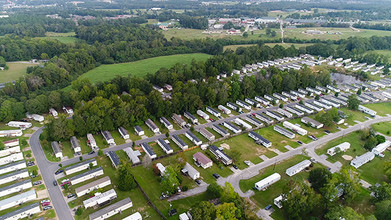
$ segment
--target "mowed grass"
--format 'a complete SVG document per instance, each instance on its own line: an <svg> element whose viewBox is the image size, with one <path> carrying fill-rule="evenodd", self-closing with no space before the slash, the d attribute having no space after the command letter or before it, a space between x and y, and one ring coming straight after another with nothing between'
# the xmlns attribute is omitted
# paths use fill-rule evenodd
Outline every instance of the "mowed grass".
<svg viewBox="0 0 391 220"><path fill-rule="evenodd" d="M364 106L373 110L377 112L377 115L384 116L388 115L386 114L391 114L391 103L387 103L389 102L385 103L380 103L370 104L364 105Z"/></svg>
<svg viewBox="0 0 391 220"><path fill-rule="evenodd" d="M28 63L11 62L7 62L7 64L6 65L10 68L7 70L0 71L0 83L8 82L16 80L20 77L26 75L26 73L27 67L36 65L38 64Z"/></svg>
<svg viewBox="0 0 391 220"><path fill-rule="evenodd" d="M60 41L61 43L70 44L74 44L77 40L75 33L76 32L60 33L50 32L46 32L45 35L45 37L37 37L40 39L52 39Z"/></svg>
<svg viewBox="0 0 391 220"><path fill-rule="evenodd" d="M294 47L298 49L301 47L304 47L314 45L310 43L306 44L308 43L298 44L300 43L266 43L265 45L272 47L276 46L277 45L283 46L284 48L288 48L292 46L296 46Z"/></svg>
<svg viewBox="0 0 391 220"><path fill-rule="evenodd" d="M383 122L381 123L373 124L372 127L374 129L378 132L388 136L391 134L391 122Z"/></svg>
<svg viewBox="0 0 391 220"><path fill-rule="evenodd" d="M255 44L241 44L239 45L230 45L224 46L223 50L225 51L228 50L236 51L239 47L249 47L257 45Z"/></svg>
<svg viewBox="0 0 391 220"><path fill-rule="evenodd" d="M118 64L102 65L80 76L80 78L87 78L94 83L100 81L107 81L117 76L126 76L130 75L142 77L149 73L154 73L161 68L169 68L177 63L190 64L194 58L196 61L205 61L211 56L207 54L197 53L192 54L183 54L167 56L163 56L141 60L139 61Z"/></svg>

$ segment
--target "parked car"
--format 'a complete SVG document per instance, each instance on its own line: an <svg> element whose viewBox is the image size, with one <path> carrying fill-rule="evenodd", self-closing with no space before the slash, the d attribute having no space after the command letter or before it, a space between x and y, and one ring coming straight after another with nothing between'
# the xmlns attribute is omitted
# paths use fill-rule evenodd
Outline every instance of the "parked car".
<svg viewBox="0 0 391 220"><path fill-rule="evenodd" d="M27 161L27 166L34 166L35 165L34 161L29 161L28 163Z"/></svg>
<svg viewBox="0 0 391 220"><path fill-rule="evenodd" d="M36 186L42 184L42 181L37 181L32 183L34 184L32 185Z"/></svg>
<svg viewBox="0 0 391 220"><path fill-rule="evenodd" d="M200 185L201 184L201 180L197 179L195 181L197 185Z"/></svg>
<svg viewBox="0 0 391 220"><path fill-rule="evenodd" d="M54 173L57 175L61 173L65 171L63 170L59 170Z"/></svg>
<svg viewBox="0 0 391 220"><path fill-rule="evenodd" d="M216 179L220 178L220 175L215 173L214 172L213 177Z"/></svg>
<svg viewBox="0 0 391 220"><path fill-rule="evenodd" d="M268 210L272 208L272 205L270 204L264 208L266 209L264 210Z"/></svg>
<svg viewBox="0 0 391 220"><path fill-rule="evenodd" d="M301 146L303 143L302 141L297 141L297 144L298 142Z"/></svg>
<svg viewBox="0 0 391 220"><path fill-rule="evenodd" d="M67 198L70 198L75 197L75 194L71 194L67 195Z"/></svg>
<svg viewBox="0 0 391 220"><path fill-rule="evenodd" d="M46 200L42 200L41 203L41 204L46 203L50 203L51 202L50 199L44 199Z"/></svg>
<svg viewBox="0 0 391 220"><path fill-rule="evenodd" d="M55 186L57 186L57 181L55 179L53 182L54 187Z"/></svg>
<svg viewBox="0 0 391 220"><path fill-rule="evenodd" d="M238 169L238 168L234 163L233 167L234 169Z"/></svg>
<svg viewBox="0 0 391 220"><path fill-rule="evenodd" d="M45 206L49 206L50 204L50 202L43 202L45 203L41 203L43 207Z"/></svg>
<svg viewBox="0 0 391 220"><path fill-rule="evenodd" d="M90 155L91 155L95 153L95 151L92 151L87 154Z"/></svg>
<svg viewBox="0 0 391 220"><path fill-rule="evenodd" d="M45 211L53 208L51 207L53 206L46 206L42 209Z"/></svg>
<svg viewBox="0 0 391 220"><path fill-rule="evenodd" d="M325 130L323 131L327 134L328 134L332 133L328 130Z"/></svg>

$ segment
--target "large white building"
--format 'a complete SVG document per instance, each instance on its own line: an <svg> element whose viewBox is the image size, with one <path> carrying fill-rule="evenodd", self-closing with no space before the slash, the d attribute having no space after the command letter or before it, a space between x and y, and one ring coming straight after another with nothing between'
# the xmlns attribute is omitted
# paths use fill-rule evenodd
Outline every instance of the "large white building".
<svg viewBox="0 0 391 220"><path fill-rule="evenodd" d="M151 119L147 119L145 122L145 123L149 128L152 132L157 133L161 132L160 131L160 130L156 125Z"/></svg>
<svg viewBox="0 0 391 220"><path fill-rule="evenodd" d="M149 145L148 143L141 143L140 145L146 154L147 155L152 159L156 158L157 157L155 152L153 150Z"/></svg>
<svg viewBox="0 0 391 220"><path fill-rule="evenodd" d="M123 220L142 220L142 217L140 213L139 212L135 212L137 213L134 213L131 215L127 217L122 219Z"/></svg>
<svg viewBox="0 0 391 220"><path fill-rule="evenodd" d="M283 124L283 126L303 136L306 135L307 135L308 131L307 133L307 130L304 129L287 121L284 121Z"/></svg>
<svg viewBox="0 0 391 220"><path fill-rule="evenodd" d="M92 134L87 134L87 143L91 148L93 150L98 150L99 148L96 143L95 139Z"/></svg>
<svg viewBox="0 0 391 220"><path fill-rule="evenodd" d="M296 104L295 107L296 108L309 114L311 114L315 112L311 109L305 106L298 104Z"/></svg>
<svg viewBox="0 0 391 220"><path fill-rule="evenodd" d="M323 124L313 119L307 117L303 117L302 119L301 117L301 122L302 122L311 126L318 129L323 127Z"/></svg>
<svg viewBox="0 0 391 220"><path fill-rule="evenodd" d="M86 209L93 206L102 204L117 198L117 195L114 189L111 189L105 192L101 193L100 193L96 195L95 196L83 201L83 204Z"/></svg>
<svg viewBox="0 0 391 220"><path fill-rule="evenodd" d="M97 162L96 159L90 159L92 160L87 160L76 164L68 167L64 169L66 175L70 175L74 173L82 171L88 169L90 166L90 162L93 166L97 166Z"/></svg>
<svg viewBox="0 0 391 220"><path fill-rule="evenodd" d="M109 177L107 176L89 183L85 185L79 187L75 189L76 195L79 197L88 194L88 193L97 189L103 188L111 184L111 181Z"/></svg>
<svg viewBox="0 0 391 220"><path fill-rule="evenodd" d="M236 134L241 132L242 130L231 123L229 122L223 122L223 125L230 130Z"/></svg>
<svg viewBox="0 0 391 220"><path fill-rule="evenodd" d="M213 115L213 116L217 117L221 117L221 113L211 107L207 106L206 109L206 111Z"/></svg>
<svg viewBox="0 0 391 220"><path fill-rule="evenodd" d="M360 156L356 156L351 162L350 164L357 169L363 165L369 162L374 159L375 155L373 152L367 152Z"/></svg>
<svg viewBox="0 0 391 220"><path fill-rule="evenodd" d="M103 169L100 167L95 169L94 169L75 176L70 178L70 181L72 185L75 185L79 183L96 177L99 176L103 175L104 173Z"/></svg>
<svg viewBox="0 0 391 220"><path fill-rule="evenodd" d="M60 160L63 156L62 151L60 147L58 142L57 141L53 141L51 144L52 149L54 154L56 158L60 158Z"/></svg>
<svg viewBox="0 0 391 220"><path fill-rule="evenodd" d="M327 154L331 155L329 156L334 156L336 153L338 148L340 152L345 152L350 148L350 144L349 142L345 142L343 143L342 143L327 150Z"/></svg>
<svg viewBox="0 0 391 220"><path fill-rule="evenodd" d="M287 106L286 109L288 111L292 113L297 115L298 116L302 116L305 114L303 112L299 110L292 107Z"/></svg>
<svg viewBox="0 0 391 220"><path fill-rule="evenodd" d="M255 184L255 188L259 190L264 190L271 185L275 183L281 179L281 175L277 173L275 173L267 177L256 183Z"/></svg>
<svg viewBox="0 0 391 220"><path fill-rule="evenodd" d="M202 141L190 131L186 131L185 136L197 146L201 145L202 143Z"/></svg>
<svg viewBox="0 0 391 220"><path fill-rule="evenodd" d="M285 120L284 119L284 117L274 112L268 111L266 111L265 114L279 121Z"/></svg>
<svg viewBox="0 0 391 220"><path fill-rule="evenodd" d="M251 106L248 104L240 100L237 100L236 103L238 105L241 107L246 109L247 110L251 110Z"/></svg>
<svg viewBox="0 0 391 220"><path fill-rule="evenodd" d="M162 139L159 139L156 141L161 148L166 154L170 154L173 153L173 149L171 147L166 141Z"/></svg>
<svg viewBox="0 0 391 220"><path fill-rule="evenodd" d="M132 207L133 205L131 200L130 199L129 197L118 202L103 208L89 215L89 220L104 220L125 210Z"/></svg>
<svg viewBox="0 0 391 220"><path fill-rule="evenodd" d="M79 143L79 142L75 136L72 136L70 140L72 148L73 149L75 153L77 153L81 152L81 147Z"/></svg>
<svg viewBox="0 0 391 220"><path fill-rule="evenodd" d="M241 119L239 118L235 118L234 121L237 125L241 126L247 130L253 129L252 128L252 126Z"/></svg>
<svg viewBox="0 0 391 220"><path fill-rule="evenodd" d="M266 116L259 113L255 113L255 117L266 123L270 125L271 124L274 122L272 119Z"/></svg>
<svg viewBox="0 0 391 220"><path fill-rule="evenodd" d="M18 153L12 154L11 155L4 157L0 158L0 166L11 163L12 162L13 162L17 161L22 160L24 159L23 154L22 152Z"/></svg>
<svg viewBox="0 0 391 220"><path fill-rule="evenodd" d="M389 141L385 141L384 143L378 144L374 149L373 147L372 152L376 155L381 155L387 148L391 146L391 142Z"/></svg>
<svg viewBox="0 0 391 220"><path fill-rule="evenodd" d="M211 141L215 140L215 135L210 132L207 130L205 129L207 128L201 128L197 131L208 140Z"/></svg>
<svg viewBox="0 0 391 220"><path fill-rule="evenodd" d="M286 173L288 176L292 176L302 171L311 165L311 161L309 160L305 160L291 167L286 170Z"/></svg>
<svg viewBox="0 0 391 220"><path fill-rule="evenodd" d="M3 210L25 203L32 200L36 199L37 197L35 190L34 189L29 191L28 191L0 201L0 211Z"/></svg>
<svg viewBox="0 0 391 220"><path fill-rule="evenodd" d="M188 175L190 175L188 176L194 180L195 180L199 178L200 178L200 173L192 166L188 163L186 161L186 163L182 171Z"/></svg>
<svg viewBox="0 0 391 220"><path fill-rule="evenodd" d="M293 116L293 114L283 109L279 108L278 107L275 111L280 114L288 118L294 117Z"/></svg>
<svg viewBox="0 0 391 220"><path fill-rule="evenodd" d="M218 109L224 113L229 115L230 113L231 115L231 110L226 107L222 105L220 105L219 104Z"/></svg>
<svg viewBox="0 0 391 220"><path fill-rule="evenodd" d="M230 133L223 128L218 125L214 124L216 125L212 125L212 129L221 135L221 136L226 137L230 135Z"/></svg>

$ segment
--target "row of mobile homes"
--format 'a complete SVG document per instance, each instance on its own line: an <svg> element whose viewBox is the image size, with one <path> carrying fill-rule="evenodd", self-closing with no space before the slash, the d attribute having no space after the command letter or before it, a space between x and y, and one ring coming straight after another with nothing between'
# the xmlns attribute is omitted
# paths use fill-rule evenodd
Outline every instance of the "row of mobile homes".
<svg viewBox="0 0 391 220"><path fill-rule="evenodd" d="M270 101L263 98L259 96L256 96L255 99L257 101L264 105L270 105Z"/></svg>
<svg viewBox="0 0 391 220"><path fill-rule="evenodd" d="M170 130L173 129L173 125L164 117L162 117L161 116L160 121L166 128ZM174 115L176 115L175 113Z"/></svg>
<svg viewBox="0 0 391 220"><path fill-rule="evenodd" d="M327 88L333 91L334 92L340 92L340 89L337 88L333 86L329 85L327 85Z"/></svg>
<svg viewBox="0 0 391 220"><path fill-rule="evenodd" d="M89 220L102 220L110 218L112 216L122 212L127 209L131 208L133 205L132 200L131 202L130 198L127 198L108 206L101 209L100 210L89 215Z"/></svg>
<svg viewBox="0 0 391 220"><path fill-rule="evenodd" d="M198 124L198 119L189 112L185 112L184 114L184 118L185 117L190 120L193 124Z"/></svg>
<svg viewBox="0 0 391 220"><path fill-rule="evenodd" d="M85 185L79 187L75 189L75 190L77 197L80 197L85 195L95 190L103 188L107 186L111 185L111 181L109 177L107 176L89 183Z"/></svg>
<svg viewBox="0 0 391 220"><path fill-rule="evenodd" d="M229 115L230 113L231 115L231 110L230 110L226 107L222 105L220 105L219 104L218 109L224 113Z"/></svg>
<svg viewBox="0 0 391 220"><path fill-rule="evenodd" d="M28 180L24 180L11 185L8 185L4 187L0 188L0 197L6 196L15 193L20 192L27 189L32 188L32 183L30 179L26 179Z"/></svg>
<svg viewBox="0 0 391 220"><path fill-rule="evenodd" d="M108 151L106 154L107 158L108 156L110 160L112 164L112 166L116 169L120 164L120 160L118 156L115 152L116 151Z"/></svg>
<svg viewBox="0 0 391 220"><path fill-rule="evenodd" d="M314 96L314 93L305 89L299 88L298 91L299 92L308 96L312 96L310 97Z"/></svg>
<svg viewBox="0 0 391 220"><path fill-rule="evenodd" d="M227 107L228 107L235 111L239 112L243 111L242 110L240 107L233 103L229 102L227 102Z"/></svg>
<svg viewBox="0 0 391 220"><path fill-rule="evenodd" d="M212 129L221 135L221 136L226 137L230 135L230 133L218 125L212 125Z"/></svg>
<svg viewBox="0 0 391 220"><path fill-rule="evenodd" d="M209 145L209 151L219 160L225 165L229 165L232 164L232 159L228 156L221 150L216 146L215 145L211 145L210 147Z"/></svg>
<svg viewBox="0 0 391 220"><path fill-rule="evenodd" d="M83 204L86 209L90 207L99 206L106 204L107 204L108 201L111 201L117 198L117 194L114 189L111 189L107 191L99 194L95 196L90 198L83 201Z"/></svg>
<svg viewBox="0 0 391 220"><path fill-rule="evenodd" d="M208 106L206 107L206 111L213 115L215 117L221 117L220 111L219 113L217 110L216 110Z"/></svg>
<svg viewBox="0 0 391 220"><path fill-rule="evenodd" d="M27 169L23 169L23 170L16 171L12 173L7 174L0 176L0 185L11 182L17 180L30 177Z"/></svg>
<svg viewBox="0 0 391 220"><path fill-rule="evenodd" d="M302 128L297 125L295 125L287 121L284 121L283 123L283 127L287 128L303 136L306 135L307 135L308 132L306 132L308 131Z"/></svg>
<svg viewBox="0 0 391 220"><path fill-rule="evenodd" d="M291 139L293 139L295 136L295 134L277 125L275 125L273 129L279 133Z"/></svg>
<svg viewBox="0 0 391 220"><path fill-rule="evenodd" d="M181 127L183 127L187 124L185 120L182 119L184 118L180 117L182 116L174 113L172 117L173 120Z"/></svg>
<svg viewBox="0 0 391 220"><path fill-rule="evenodd" d="M253 127L241 119L239 118L235 118L234 121L237 125L241 126L247 130L253 129L251 128Z"/></svg>
<svg viewBox="0 0 391 220"><path fill-rule="evenodd" d="M150 147L148 143L141 143L140 145L146 154L152 159L156 158L157 157L155 153L151 147Z"/></svg>
<svg viewBox="0 0 391 220"><path fill-rule="evenodd" d="M205 120L209 120L209 115L204 112L201 110L197 110L197 114Z"/></svg>
<svg viewBox="0 0 391 220"><path fill-rule="evenodd" d="M336 153L341 152L345 152L350 148L350 144L349 142L345 142L343 143L342 143L338 145L328 149L327 152L330 156L334 156Z"/></svg>
<svg viewBox="0 0 391 220"><path fill-rule="evenodd" d="M11 172L18 170L23 169L27 167L26 164L27 163L23 160L21 161L20 161L12 163L2 166L0 166L0 175L3 174Z"/></svg>
<svg viewBox="0 0 391 220"><path fill-rule="evenodd" d="M230 130L234 133L237 134L241 132L242 130L231 123L229 122L223 122L223 126L224 126Z"/></svg>
<svg viewBox="0 0 391 220"><path fill-rule="evenodd" d="M333 107L325 103L321 100L314 100L313 103L318 106L322 107L327 110L329 110Z"/></svg>
<svg viewBox="0 0 391 220"><path fill-rule="evenodd" d="M152 132L157 133L161 132L160 131L160 130L156 125L151 119L147 119L145 122L145 123L149 128Z"/></svg>
<svg viewBox="0 0 391 220"><path fill-rule="evenodd" d="M115 141L110 132L108 131L101 131L101 133L108 145L113 146L111 145L116 145Z"/></svg>
<svg viewBox="0 0 391 220"><path fill-rule="evenodd" d="M5 220L14 220L27 218L33 215L41 212L40 206L38 202L26 206L24 207L11 212L9 212L1 216L0 215L0 219Z"/></svg>
<svg viewBox="0 0 391 220"><path fill-rule="evenodd" d="M103 175L104 173L103 169L100 167L98 167L98 168L90 170L81 174L79 174L70 178L70 181L72 185L76 185L77 184L85 181L96 177L99 176Z"/></svg>
<svg viewBox="0 0 391 220"><path fill-rule="evenodd" d="M23 154L22 152L18 153L12 154L11 155L4 157L0 158L0 166L14 162L19 161L24 159Z"/></svg>
<svg viewBox="0 0 391 220"><path fill-rule="evenodd" d="M303 93L298 91L292 90L290 92L295 95L303 99L303 97L304 99L307 93Z"/></svg>
<svg viewBox="0 0 391 220"><path fill-rule="evenodd" d="M201 145L202 143L202 141L190 131L186 131L185 136L197 146Z"/></svg>
<svg viewBox="0 0 391 220"><path fill-rule="evenodd" d="M27 129L32 127L32 123L26 122L15 121L11 121L7 123L7 126L12 127L14 127L22 129L22 130Z"/></svg>
<svg viewBox="0 0 391 220"><path fill-rule="evenodd" d="M319 100L321 101L321 102L336 108L339 108L340 106L340 104L332 100L323 98Z"/></svg>
<svg viewBox="0 0 391 220"><path fill-rule="evenodd" d="M210 132L204 128L200 128L198 132L208 140L211 141L215 140L215 135L214 135Z"/></svg>
<svg viewBox="0 0 391 220"><path fill-rule="evenodd" d="M293 116L293 114L281 108L277 108L275 111L275 112L284 116L288 118L292 118Z"/></svg>
<svg viewBox="0 0 391 220"><path fill-rule="evenodd" d="M134 127L134 129L137 135L139 136L143 136L145 133L141 127L137 125L137 126Z"/></svg>
<svg viewBox="0 0 391 220"><path fill-rule="evenodd" d="M182 150L184 150L188 149L188 145L177 135L172 135L171 139L172 139L175 144L179 146Z"/></svg>
<svg viewBox="0 0 391 220"><path fill-rule="evenodd" d="M317 105L312 102L307 101L307 102L304 103L305 106L318 112L323 111L323 108Z"/></svg>
<svg viewBox="0 0 391 220"><path fill-rule="evenodd" d="M323 127L323 124L313 119L307 117L303 117L302 119L301 117L301 122L305 124L310 125L310 126L315 128L318 129Z"/></svg>
<svg viewBox="0 0 391 220"><path fill-rule="evenodd" d="M311 165L311 161L309 160L305 160L291 167L286 170L286 174L291 177L292 176L302 171Z"/></svg>
<svg viewBox="0 0 391 220"><path fill-rule="evenodd" d="M317 85L315 88L324 93L329 93L329 89L324 87L320 86Z"/></svg>
<svg viewBox="0 0 391 220"><path fill-rule="evenodd" d="M290 100L288 98L278 93L273 93L273 95L275 98L280 100L284 102L288 102Z"/></svg>
<svg viewBox="0 0 391 220"><path fill-rule="evenodd" d="M7 149L11 147L19 146L19 139L14 139L12 140L4 141L3 143L5 148L7 148Z"/></svg>
<svg viewBox="0 0 391 220"><path fill-rule="evenodd" d="M173 149L171 147L166 141L162 139L159 139L156 141L158 144L166 154L170 154L173 153Z"/></svg>
<svg viewBox="0 0 391 220"><path fill-rule="evenodd" d="M277 182L281 179L281 175L277 173L275 173L267 177L256 183L255 184L255 188L260 191L263 190L264 190L270 186L271 185Z"/></svg>
<svg viewBox="0 0 391 220"><path fill-rule="evenodd" d="M91 149L95 151L99 150L99 148L96 143L95 139L92 134L87 134L87 145L91 147Z"/></svg>
<svg viewBox="0 0 391 220"><path fill-rule="evenodd" d="M250 116L251 115L248 115L241 118L247 121L257 127L259 127L263 126L263 123L255 118Z"/></svg>
<svg viewBox="0 0 391 220"><path fill-rule="evenodd" d="M188 163L186 161L186 163L183 169L182 168L182 172L186 174L191 178L194 180L198 179L199 177L200 179L200 173L192 166Z"/></svg>
<svg viewBox="0 0 391 220"><path fill-rule="evenodd" d="M373 152L367 152L360 156L356 156L351 162L350 164L357 169L363 165L369 162L374 159L375 155Z"/></svg>
<svg viewBox="0 0 391 220"><path fill-rule="evenodd" d="M307 107L300 104L296 104L295 107L296 108L308 114L311 114L315 112L311 109Z"/></svg>
<svg viewBox="0 0 391 220"><path fill-rule="evenodd" d="M270 111L265 111L265 114L277 120L277 121L281 121L284 120L284 117L280 115L277 113Z"/></svg>
<svg viewBox="0 0 391 220"><path fill-rule="evenodd" d="M237 99L236 104L243 108L247 110L251 110L251 106L248 104L240 100L238 100Z"/></svg>
<svg viewBox="0 0 391 220"><path fill-rule="evenodd" d="M249 137L250 137L258 144L262 145L268 148L272 146L272 143L268 140L257 133L253 131L251 131L248 133Z"/></svg>
<svg viewBox="0 0 391 220"><path fill-rule="evenodd" d="M206 169L212 166L213 165L213 161L202 153L200 152L198 152L193 155L193 160L195 161L196 165L202 167L204 169Z"/></svg>
<svg viewBox="0 0 391 220"><path fill-rule="evenodd" d="M118 130L123 139L127 140L127 139L131 138L129 136L129 134L125 128L123 127L119 127Z"/></svg>
<svg viewBox="0 0 391 220"><path fill-rule="evenodd" d="M290 112L297 115L298 116L303 116L304 114L305 113L293 107L287 106L285 109L289 112Z"/></svg>
<svg viewBox="0 0 391 220"><path fill-rule="evenodd" d="M321 93L322 92L318 90L310 87L307 87L306 90L313 93L317 95L320 95Z"/></svg>
<svg viewBox="0 0 391 220"><path fill-rule="evenodd" d="M8 156L9 155L14 153L18 153L21 152L20 147L21 146L17 146L13 147L9 147L3 150L0 150L0 157Z"/></svg>
<svg viewBox="0 0 391 220"><path fill-rule="evenodd" d="M134 150L130 147L127 147L122 150L125 152L132 163L132 164L136 164L140 163L139 155L140 156L141 156L141 152L140 154L139 150Z"/></svg>
<svg viewBox="0 0 391 220"><path fill-rule="evenodd" d="M262 106L257 102L254 100L249 98L245 98L245 102L251 105L252 106L259 108Z"/></svg>
<svg viewBox="0 0 391 220"><path fill-rule="evenodd" d="M380 156L381 156L384 151L391 146L391 142L390 141L386 141L383 143L381 143L377 145L377 146L372 149L372 151L375 155Z"/></svg>
<svg viewBox="0 0 391 220"><path fill-rule="evenodd" d="M339 103L341 105L346 106L347 105L347 101L344 100L337 97L330 97L329 100L334 101L332 102Z"/></svg>
<svg viewBox="0 0 391 220"><path fill-rule="evenodd" d="M15 207L19 205L36 199L37 197L35 189L28 191L8 198L0 201L0 211L3 210L13 207Z"/></svg>
<svg viewBox="0 0 391 220"><path fill-rule="evenodd" d="M260 120L264 122L269 125L273 123L274 121L270 118L264 115L259 113L255 113L255 117Z"/></svg>
<svg viewBox="0 0 391 220"><path fill-rule="evenodd" d="M43 122L44 120L44 116L36 114L31 114L33 115L26 114L27 118L32 119L39 122Z"/></svg>
<svg viewBox="0 0 391 220"><path fill-rule="evenodd" d="M373 117L376 116L377 112L361 105L359 105L358 110L364 113L368 114Z"/></svg>
<svg viewBox="0 0 391 220"><path fill-rule="evenodd" d="M297 96L291 93L283 91L282 94L283 95L291 99L292 100L297 100Z"/></svg>
<svg viewBox="0 0 391 220"><path fill-rule="evenodd" d="M75 153L77 153L81 152L81 147L76 137L74 136L73 136L70 138L71 146Z"/></svg>

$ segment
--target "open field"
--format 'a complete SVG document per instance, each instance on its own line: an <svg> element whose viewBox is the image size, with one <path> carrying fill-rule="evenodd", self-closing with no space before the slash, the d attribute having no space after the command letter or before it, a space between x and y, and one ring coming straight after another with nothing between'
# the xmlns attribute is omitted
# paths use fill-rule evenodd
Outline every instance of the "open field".
<svg viewBox="0 0 391 220"><path fill-rule="evenodd" d="M298 48L312 45L314 44L302 44L284 43L268 43L264 44L270 47L273 47L277 45L283 46L285 48L291 47L292 45L296 47L294 48ZM224 46L224 51L229 49L235 51L240 47L247 47L254 46L257 44L242 44L238 45L232 45Z"/></svg>
<svg viewBox="0 0 391 220"><path fill-rule="evenodd" d="M373 124L372 127L374 129L378 132L383 134L384 135L390 136L391 132L391 122L383 122L381 123Z"/></svg>
<svg viewBox="0 0 391 220"><path fill-rule="evenodd" d="M27 67L37 65L37 64L28 63L12 62L7 62L7 64L6 65L10 68L7 70L0 71L0 83L2 83L16 80L20 77L26 75L27 73L26 74Z"/></svg>
<svg viewBox="0 0 391 220"><path fill-rule="evenodd" d="M242 44L240 45L232 45L224 46L223 50L225 51L228 50L236 51L239 47L249 47L257 45L255 44Z"/></svg>
<svg viewBox="0 0 391 220"><path fill-rule="evenodd" d="M37 37L40 39L52 39L60 41L62 43L68 44L72 44L76 42L77 38L75 36L75 32L61 33L50 32L46 32L45 35L45 37Z"/></svg>
<svg viewBox="0 0 391 220"><path fill-rule="evenodd" d="M117 64L106 65L102 65L80 76L80 78L89 78L91 82L106 81L111 79L117 76L126 76L130 75L142 77L149 73L154 73L161 68L169 68L178 63L190 64L193 59L200 61L201 60L205 60L210 57L210 55L198 53L192 54L183 54L167 56L156 57L133 62Z"/></svg>
<svg viewBox="0 0 391 220"><path fill-rule="evenodd" d="M377 112L377 115L384 116L386 116L386 114L391 114L391 103L387 102L388 103L380 103L368 104L364 105L364 106L373 110Z"/></svg>

